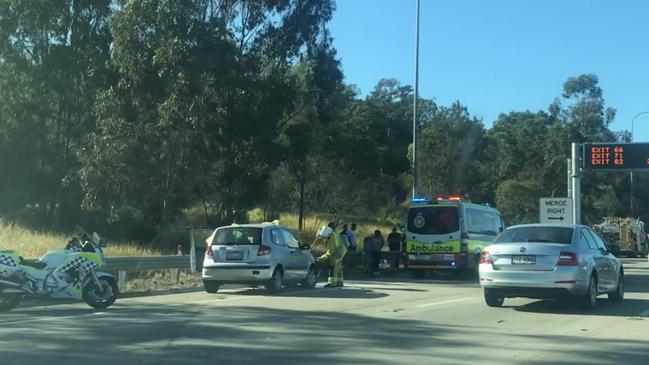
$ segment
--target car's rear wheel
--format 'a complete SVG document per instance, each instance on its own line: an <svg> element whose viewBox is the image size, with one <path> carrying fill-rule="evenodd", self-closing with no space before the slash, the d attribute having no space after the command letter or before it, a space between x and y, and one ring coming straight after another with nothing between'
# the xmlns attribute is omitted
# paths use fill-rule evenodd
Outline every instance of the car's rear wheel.
<svg viewBox="0 0 649 365"><path fill-rule="evenodd" d="M593 310L596 308L597 296L597 279L593 274L590 278L588 287L586 292L581 299L581 303L583 307L588 310Z"/></svg>
<svg viewBox="0 0 649 365"><path fill-rule="evenodd" d="M317 283L317 272L315 266L312 265L309 269L306 276L304 280L301 284L302 287L308 289L314 289Z"/></svg>
<svg viewBox="0 0 649 365"><path fill-rule="evenodd" d="M623 300L624 296L624 276L622 272L620 272L616 289L614 292L608 294L608 297L610 301L616 302L620 302Z"/></svg>
<svg viewBox="0 0 649 365"><path fill-rule="evenodd" d="M504 297L496 295L491 291L485 288L484 292L484 296L486 304L490 307L501 307L504 303Z"/></svg>
<svg viewBox="0 0 649 365"><path fill-rule="evenodd" d="M272 294L277 293L281 290L283 283L283 273L281 269L280 268L276 268L270 280L270 281L265 284L265 287L268 292Z"/></svg>
<svg viewBox="0 0 649 365"><path fill-rule="evenodd" d="M220 284L210 281L204 281L203 284L204 284L204 288L207 293L213 294L217 293L220 288Z"/></svg>
<svg viewBox="0 0 649 365"><path fill-rule="evenodd" d="M17 293L0 293L0 312L5 312L9 311L18 305L24 295Z"/></svg>

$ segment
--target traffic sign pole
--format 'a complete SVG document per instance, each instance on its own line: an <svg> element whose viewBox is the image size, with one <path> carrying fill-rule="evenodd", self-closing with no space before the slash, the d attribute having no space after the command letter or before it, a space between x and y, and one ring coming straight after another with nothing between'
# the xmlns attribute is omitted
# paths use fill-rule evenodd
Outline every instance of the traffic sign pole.
<svg viewBox="0 0 649 365"><path fill-rule="evenodd" d="M572 162L571 158L566 160L567 164L567 197L569 198L573 198L572 193L572 180L571 182L572 176Z"/></svg>
<svg viewBox="0 0 649 365"><path fill-rule="evenodd" d="M579 151L580 144L576 143L572 143L572 192L573 214L573 224L581 224L581 204L580 200L581 196L580 187Z"/></svg>

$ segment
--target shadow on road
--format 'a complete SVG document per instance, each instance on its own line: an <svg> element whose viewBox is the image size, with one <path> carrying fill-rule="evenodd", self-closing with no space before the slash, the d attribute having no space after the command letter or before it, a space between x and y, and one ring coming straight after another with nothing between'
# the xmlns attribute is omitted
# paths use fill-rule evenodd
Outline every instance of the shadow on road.
<svg viewBox="0 0 649 365"><path fill-rule="evenodd" d="M282 291L276 294L269 294L264 288L248 288L238 291L233 292L230 294L256 296L264 297L268 296L277 297L315 298L360 299L375 299L389 296L389 294L379 292L366 288L342 287L344 288L320 288L310 289L292 288L283 288Z"/></svg>
<svg viewBox="0 0 649 365"><path fill-rule="evenodd" d="M563 300L549 301L538 301L520 306L503 306L522 312L530 312L548 314L553 314L601 316L633 317L649 308L649 300L639 299L626 299L619 303L610 302L605 296L599 296L597 303L597 308L593 311L591 311L581 308L579 304L574 301Z"/></svg>
<svg viewBox="0 0 649 365"><path fill-rule="evenodd" d="M643 364L649 353L645 341L587 338L575 336L536 336L504 332L496 326L490 327L438 325L420 320L399 318L378 318L361 314L338 311L276 309L257 306L168 305L160 304L110 309L102 315L84 316L88 311L76 310L35 310L33 316L63 317L78 314L80 318L64 318L34 322L27 325L5 325L3 329L2 365L51 363L72 365L91 364L203 364L208 363L254 365L262 364L301 365L360 364L433 363L464 364L475 363L476 355L498 345L499 351L490 353L490 363L511 363L511 353L521 350L521 338L527 337L532 344L549 346L559 342L572 345L561 350L567 363L598 363L612 353L638 362L623 362ZM56 349L56 357L52 358L52 351L37 350L25 344L43 345L42 349ZM537 363L558 364L556 360L544 362L541 358ZM480 339L491 338L486 342Z"/></svg>

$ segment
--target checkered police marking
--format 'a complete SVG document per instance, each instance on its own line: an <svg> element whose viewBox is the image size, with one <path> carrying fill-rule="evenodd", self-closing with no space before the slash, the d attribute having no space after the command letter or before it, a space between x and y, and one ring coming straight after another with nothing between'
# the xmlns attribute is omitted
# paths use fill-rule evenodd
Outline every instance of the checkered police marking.
<svg viewBox="0 0 649 365"><path fill-rule="evenodd" d="M0 265L2 265L10 267L16 267L17 265L13 258L13 257L6 255L0 255Z"/></svg>
<svg viewBox="0 0 649 365"><path fill-rule="evenodd" d="M81 257L77 257L66 264L58 268L57 271L62 272L67 271L71 269L79 269L84 272L89 272L95 270L98 266L97 264L85 258Z"/></svg>

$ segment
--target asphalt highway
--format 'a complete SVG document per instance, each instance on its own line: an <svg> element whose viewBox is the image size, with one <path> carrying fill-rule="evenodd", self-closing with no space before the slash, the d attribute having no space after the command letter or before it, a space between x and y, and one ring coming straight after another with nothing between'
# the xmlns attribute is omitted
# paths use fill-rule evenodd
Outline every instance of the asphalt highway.
<svg viewBox="0 0 649 365"><path fill-rule="evenodd" d="M26 303L13 311L0 314L0 365L68 364L72 365L127 364L279 364L283 365L360 364L649 364L649 265L645 259L624 259L626 276L626 298L621 304L610 303L605 295L599 297L597 310L590 312L562 302L510 298L502 308L488 308L484 302L481 289L475 280L455 278L443 275L423 280L412 279L405 275L350 281L341 289L318 288L311 290L288 288L278 295L270 296L262 289L227 287L213 295L198 291L119 299L113 307L102 311L93 310L82 303Z"/></svg>

